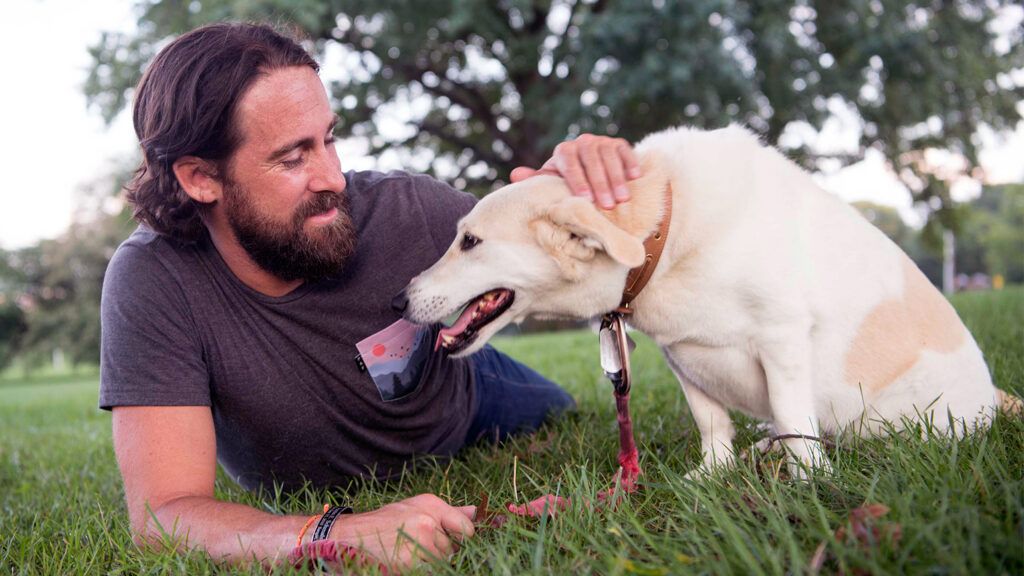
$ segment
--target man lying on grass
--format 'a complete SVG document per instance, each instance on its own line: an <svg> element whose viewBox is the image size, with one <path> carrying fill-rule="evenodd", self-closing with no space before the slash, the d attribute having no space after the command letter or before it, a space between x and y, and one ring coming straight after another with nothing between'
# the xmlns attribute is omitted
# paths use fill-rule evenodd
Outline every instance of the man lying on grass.
<svg viewBox="0 0 1024 576"><path fill-rule="evenodd" d="M204 550L215 559L268 562L331 550L310 541L352 546L389 565L407 565L425 557L444 557L473 532L474 507L454 507L432 495L418 496L363 513L280 516L213 498L216 462L246 489L343 486L355 476L392 477L419 455L448 456L480 438L496 439L537 427L548 414L572 408L573 398L555 384L490 348L462 361L432 351L438 327L422 328L402 321L390 301L410 279L433 263L453 240L456 221L473 207L474 198L427 177L402 173L342 172L334 144L335 120L314 60L294 41L263 25L213 24L181 36L158 53L137 88L133 119L144 157L127 196L141 225L113 256L104 284L100 406L113 411L113 438L134 536L139 545L158 545L168 533L177 547ZM563 174L576 191L609 207L624 199L625 179L637 176L635 158L624 140L589 136L561 145L546 166ZM517 180L534 172L520 168Z"/></svg>

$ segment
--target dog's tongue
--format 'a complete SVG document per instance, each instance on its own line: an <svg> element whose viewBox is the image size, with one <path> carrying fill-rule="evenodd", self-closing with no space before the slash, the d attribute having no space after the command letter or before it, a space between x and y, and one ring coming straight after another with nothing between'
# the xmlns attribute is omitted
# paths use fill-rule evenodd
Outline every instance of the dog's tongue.
<svg viewBox="0 0 1024 576"><path fill-rule="evenodd" d="M434 350L436 351L442 346L443 338L457 336L463 333L468 327L472 320L473 314L476 308L476 302L473 302L465 308L456 321L449 327L442 327L439 331L435 344Z"/></svg>

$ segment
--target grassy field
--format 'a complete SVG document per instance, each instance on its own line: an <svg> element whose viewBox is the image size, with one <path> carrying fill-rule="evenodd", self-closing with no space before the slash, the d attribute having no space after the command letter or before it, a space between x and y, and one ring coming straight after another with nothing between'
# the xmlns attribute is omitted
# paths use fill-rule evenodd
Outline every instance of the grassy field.
<svg viewBox="0 0 1024 576"><path fill-rule="evenodd" d="M683 479L699 460L698 436L676 383L651 342L642 339L633 360L636 367L633 410L647 488L616 510L581 510L545 520L513 519L501 529L483 530L446 565L434 565L424 572L457 574L586 573L652 575L690 573L837 573L1024 574L1024 419L1000 417L989 431L957 442L908 434L886 439L843 439L829 454L836 472L805 483L779 478L780 456L744 460L736 469L700 484ZM109 415L96 409L97 383L94 375L47 382L0 382L0 572L7 574L122 574L207 573L222 570L201 555L142 554L131 547L118 474L111 447ZM587 332L504 339L497 345L565 385L579 400L578 413L501 448L473 448L448 463L434 463L392 484L367 483L347 494L356 509L366 509L421 492L433 492L458 504L477 504L483 491L496 503L529 500L549 491L582 498L604 487L614 471L617 437L612 395L598 368L595 337ZM982 346L999 387L1024 392L1024 289L960 296L954 302ZM221 476L218 496L277 512L309 514L331 495L306 492L291 496L246 494ZM739 445L750 444L757 436L752 422L741 419Z"/></svg>

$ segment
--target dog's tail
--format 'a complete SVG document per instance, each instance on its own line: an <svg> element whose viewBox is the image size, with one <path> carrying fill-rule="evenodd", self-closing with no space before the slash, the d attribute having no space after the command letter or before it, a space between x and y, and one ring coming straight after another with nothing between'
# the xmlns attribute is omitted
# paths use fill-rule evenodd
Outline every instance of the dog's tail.
<svg viewBox="0 0 1024 576"><path fill-rule="evenodd" d="M997 398L999 402L999 408L1008 414L1017 415L1024 413L1024 400L1014 394L997 389Z"/></svg>

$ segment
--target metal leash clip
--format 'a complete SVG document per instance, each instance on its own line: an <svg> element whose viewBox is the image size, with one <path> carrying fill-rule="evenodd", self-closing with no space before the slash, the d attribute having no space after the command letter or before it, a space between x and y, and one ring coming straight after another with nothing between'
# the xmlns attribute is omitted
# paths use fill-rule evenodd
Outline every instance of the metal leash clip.
<svg viewBox="0 0 1024 576"><path fill-rule="evenodd" d="M611 312L602 318L599 334L600 350L600 362L606 376L612 383L616 394L623 397L629 393L631 386L630 354L636 345L626 332L622 314L615 312Z"/></svg>

